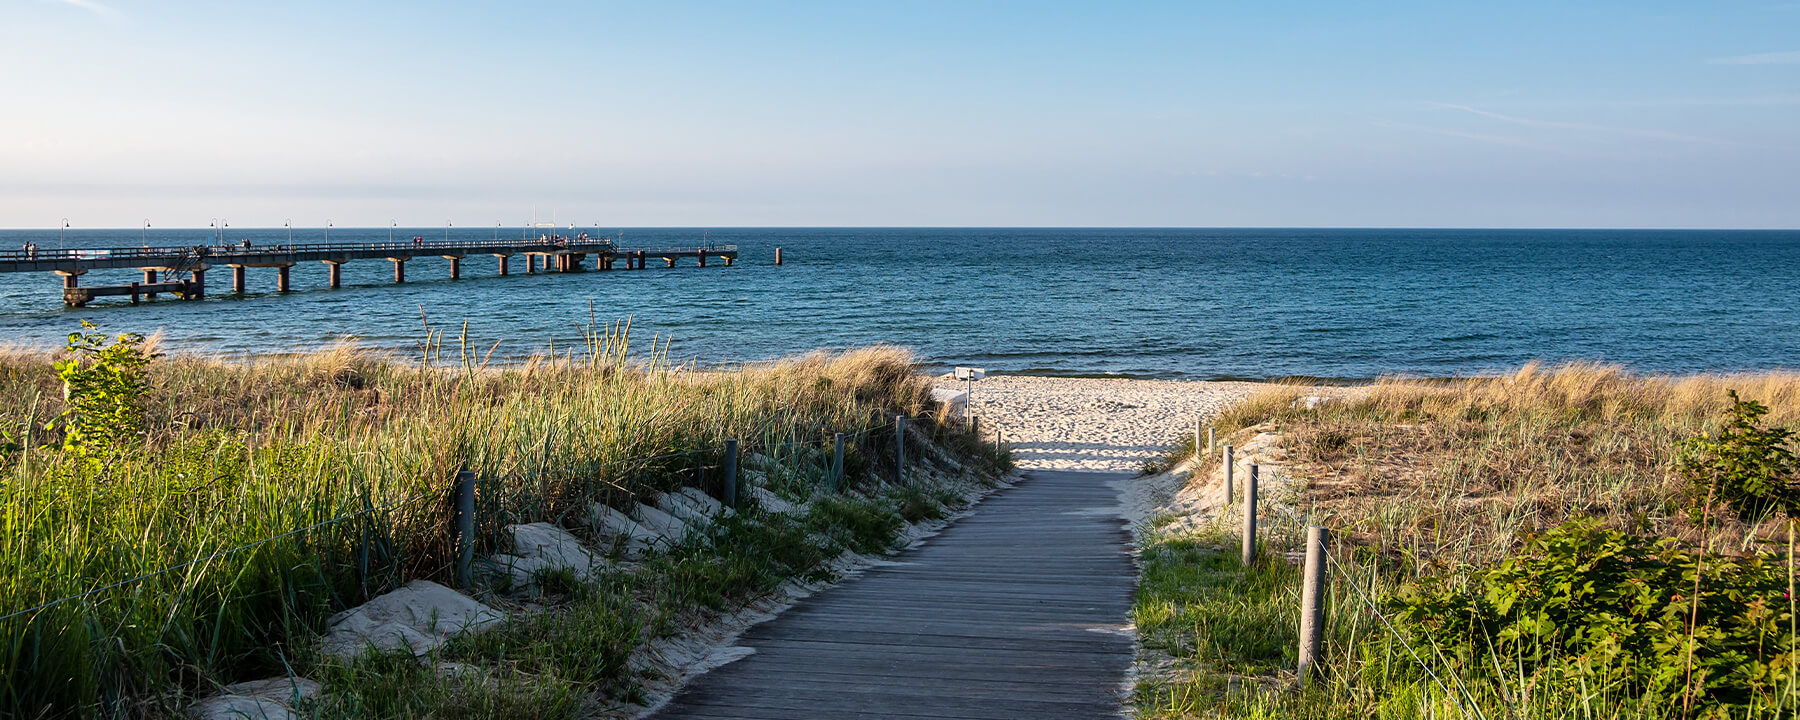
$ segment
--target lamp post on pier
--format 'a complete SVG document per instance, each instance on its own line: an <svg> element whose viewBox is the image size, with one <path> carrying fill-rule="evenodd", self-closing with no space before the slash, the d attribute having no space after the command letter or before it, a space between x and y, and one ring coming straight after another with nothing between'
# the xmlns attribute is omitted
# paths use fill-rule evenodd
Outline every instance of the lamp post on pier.
<svg viewBox="0 0 1800 720"><path fill-rule="evenodd" d="M325 242L329 245L329 231L332 226L332 222L328 218L327 224L325 228L324 234Z"/></svg>
<svg viewBox="0 0 1800 720"><path fill-rule="evenodd" d="M150 225L149 221L144 218L141 228L141 242L147 247L147 230Z"/></svg>
<svg viewBox="0 0 1800 720"><path fill-rule="evenodd" d="M291 218L284 221L284 225L287 229L287 240L290 247L293 244Z"/></svg>
<svg viewBox="0 0 1800 720"><path fill-rule="evenodd" d="M59 250L64 249L64 232L71 226L67 217L61 219L61 222L59 228Z"/></svg>
<svg viewBox="0 0 1800 720"><path fill-rule="evenodd" d="M390 229L388 235L388 243L392 245L393 239L393 232L395 227L397 227L397 221L390 219Z"/></svg>

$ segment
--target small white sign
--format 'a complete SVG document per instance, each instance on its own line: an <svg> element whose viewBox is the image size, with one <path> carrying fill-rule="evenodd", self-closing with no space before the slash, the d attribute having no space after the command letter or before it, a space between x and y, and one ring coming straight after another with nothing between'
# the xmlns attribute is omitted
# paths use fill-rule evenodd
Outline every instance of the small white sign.
<svg viewBox="0 0 1800 720"><path fill-rule="evenodd" d="M955 378L963 380L979 380L985 377L985 368L961 367L955 367Z"/></svg>

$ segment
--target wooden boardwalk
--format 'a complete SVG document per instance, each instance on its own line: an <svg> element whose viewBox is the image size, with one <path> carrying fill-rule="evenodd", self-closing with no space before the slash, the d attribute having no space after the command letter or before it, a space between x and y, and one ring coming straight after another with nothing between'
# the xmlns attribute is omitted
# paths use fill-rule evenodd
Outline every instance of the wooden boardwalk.
<svg viewBox="0 0 1800 720"><path fill-rule="evenodd" d="M1119 717L1126 672L1132 658L1132 640L1125 630L1136 581L1123 522L1113 514L1117 493L1107 484L1120 474L1031 471L1020 484L989 497L976 511L921 546L846 583L805 600L773 620L748 630L740 642L755 653L701 676L652 717L660 719L959 718L991 720Z"/></svg>

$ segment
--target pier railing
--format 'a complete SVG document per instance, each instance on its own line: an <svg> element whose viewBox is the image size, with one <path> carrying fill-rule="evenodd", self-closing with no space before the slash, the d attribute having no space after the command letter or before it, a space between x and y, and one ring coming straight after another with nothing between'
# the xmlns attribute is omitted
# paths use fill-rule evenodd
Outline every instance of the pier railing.
<svg viewBox="0 0 1800 720"><path fill-rule="evenodd" d="M413 252L436 249L463 251L501 250L516 251L527 248L573 246L592 252L597 248L610 250L614 243L608 238L581 239L564 238L553 240L549 239L460 241L456 240L437 240L358 243L282 243L259 245L227 244L101 248L15 249L0 251L0 261L114 260L131 259L164 259L174 257L200 257L225 259L279 254L347 252L352 253L391 251ZM736 245L701 249L736 250ZM673 248L645 249L652 252L673 250Z"/></svg>

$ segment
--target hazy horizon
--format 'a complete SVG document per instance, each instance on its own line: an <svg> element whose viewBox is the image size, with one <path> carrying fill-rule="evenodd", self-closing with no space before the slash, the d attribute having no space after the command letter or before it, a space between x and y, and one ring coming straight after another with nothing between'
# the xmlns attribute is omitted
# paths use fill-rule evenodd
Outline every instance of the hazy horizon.
<svg viewBox="0 0 1800 720"><path fill-rule="evenodd" d="M0 98L12 111L0 116L0 226L22 229L73 227L201 227L220 215L241 226L367 227L518 224L536 210L582 227L973 227L1784 229L1800 225L1800 3L1535 3L1461 8L1421 2L1355 8L1314 1L1247 7L1152 3L1100 8L1077 3L849 5L813 2L779 5L548 3L499 8L467 3L246 5L129 0L0 0Z"/></svg>

